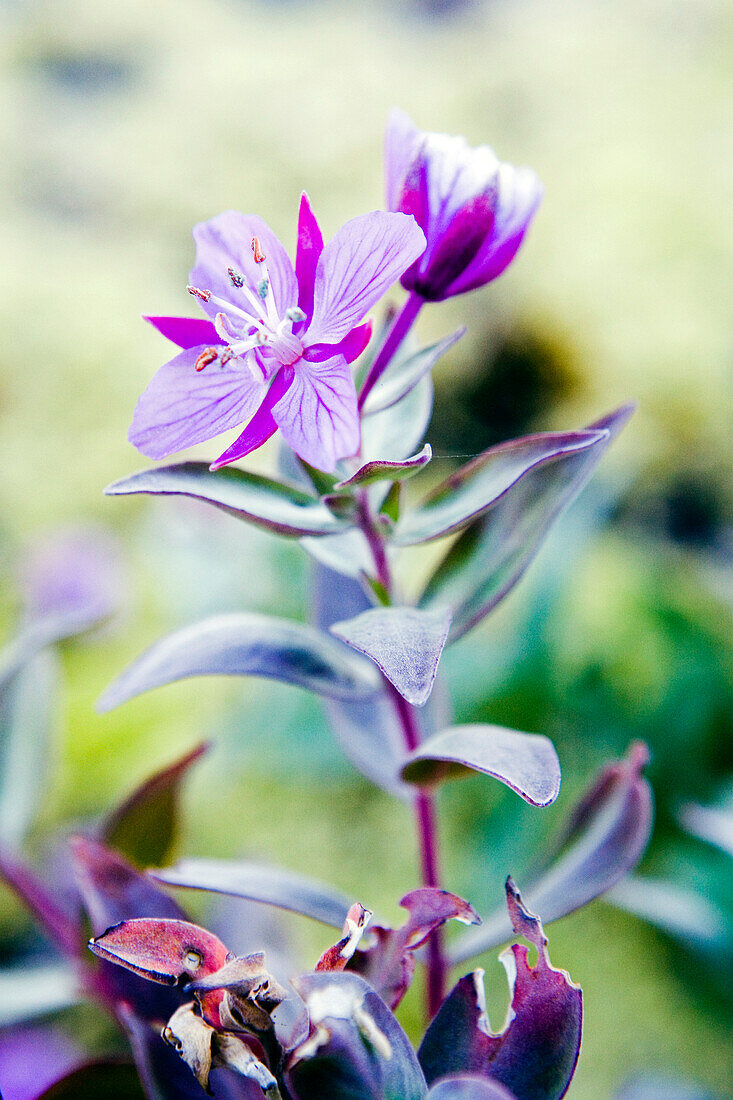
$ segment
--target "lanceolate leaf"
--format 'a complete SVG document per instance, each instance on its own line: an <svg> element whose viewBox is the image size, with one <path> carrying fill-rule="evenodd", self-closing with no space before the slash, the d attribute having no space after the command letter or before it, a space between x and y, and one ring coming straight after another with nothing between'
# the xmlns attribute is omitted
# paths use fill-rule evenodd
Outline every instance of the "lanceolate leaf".
<svg viewBox="0 0 733 1100"><path fill-rule="evenodd" d="M168 857L176 836L178 804L181 784L189 769L207 750L207 744L201 744L170 766L156 773L143 783L102 822L99 834L103 842L138 865L160 864Z"/></svg>
<svg viewBox="0 0 733 1100"><path fill-rule="evenodd" d="M142 493L157 495L184 495L213 505L235 516L282 535L295 537L331 534L346 527L344 522L338 519L315 497L291 485L230 466L211 472L206 463L189 462L165 467L152 468L113 482L105 491L107 495L126 495Z"/></svg>
<svg viewBox="0 0 733 1100"><path fill-rule="evenodd" d="M566 1092L574 1072L580 1047L582 1024L582 994L565 973L552 967L547 952L547 942L540 921L526 909L510 878L507 883L508 906L514 933L525 937L537 947L538 959L534 967L529 967L527 947L515 944L500 957L508 973L512 997L509 1019L503 1031L497 1034L491 1032L485 1010L483 973L480 969L462 978L445 1001L428 1029L419 1050L419 1059L427 1080L431 1083L447 1074L464 1072L483 1075L502 1084L521 1100L559 1100Z"/></svg>
<svg viewBox="0 0 733 1100"><path fill-rule="evenodd" d="M528 802L537 806L547 806L555 800L559 792L561 776L559 762L552 742L544 736L522 733L492 725L475 724L449 728L431 737L412 753L402 770L403 779L422 785L432 785L446 779L464 776L473 771L482 772L502 781Z"/></svg>
<svg viewBox="0 0 733 1100"><path fill-rule="evenodd" d="M71 967L65 965L51 964L31 967L25 966L0 971L0 1028L42 1016L70 1007L81 998L78 981ZM0 1041L0 1056L3 1049Z"/></svg>
<svg viewBox="0 0 733 1100"><path fill-rule="evenodd" d="M172 867L148 873L168 885L215 892L249 899L292 911L340 929L353 900L331 887L284 869L261 864L230 860L198 859L183 859Z"/></svg>
<svg viewBox="0 0 733 1100"><path fill-rule="evenodd" d="M450 624L450 614L444 611L426 612L411 607L393 606L366 610L354 618L331 625L331 632L355 649L373 660L388 679L410 704L422 706L429 698Z"/></svg>
<svg viewBox="0 0 733 1100"><path fill-rule="evenodd" d="M16 894L31 912L43 930L56 944L64 954L72 956L79 954L82 949L82 938L78 910L71 908L65 894L55 893L18 857L0 848L0 877Z"/></svg>
<svg viewBox="0 0 733 1100"><path fill-rule="evenodd" d="M653 816L651 789L641 773L648 759L647 747L636 743L631 747L626 758L606 767L575 810L570 831L563 837L559 857L554 849L544 863L545 868L526 892L533 910L547 923L566 915L602 894L627 874L641 858L650 837ZM498 910L485 919L480 928L465 935L454 944L451 955L454 962L460 962L506 941L511 936L511 924L502 910Z"/></svg>
<svg viewBox="0 0 733 1100"><path fill-rule="evenodd" d="M318 630L304 624L253 613L232 613L215 616L184 628L160 640L129 666L104 694L98 704L100 710L106 711L146 691L189 677L203 675L254 675L283 681L329 696L352 699L368 696L378 688L378 676L370 664Z"/></svg>
<svg viewBox="0 0 733 1100"><path fill-rule="evenodd" d="M625 406L581 432L532 436L490 450L475 463L490 459L471 477L472 462L454 477L462 477L467 469L470 475L461 484L458 498L466 503L481 488L491 488L483 479L502 473L511 476L512 459L517 462L516 471L521 471L523 459L529 461L524 471L474 519L453 544L428 583L420 602L423 607L448 606L454 611L450 639L455 640L483 618L513 589L537 554L551 526L586 483L607 448L631 415L633 406ZM450 481L427 502L427 510L420 512L425 530L437 515L446 517L451 498L443 499L442 492L448 491Z"/></svg>
<svg viewBox="0 0 733 1100"><path fill-rule="evenodd" d="M227 948L214 934L190 922L174 919L137 918L120 922L89 942L89 946L93 953L150 980L164 984L175 985L182 976L191 979L212 974L221 968L227 960Z"/></svg>
<svg viewBox="0 0 733 1100"><path fill-rule="evenodd" d="M429 444L425 444L421 451L416 454L401 461L373 460L364 464L349 478L340 482L335 486L336 490L370 485L376 482L387 480L404 480L412 476L430 462L432 455L432 450Z"/></svg>
<svg viewBox="0 0 733 1100"><path fill-rule="evenodd" d="M401 461L413 454L422 442L432 414L433 398L432 378L428 374L406 395L389 408L363 418L361 455L366 460L386 460Z"/></svg>
<svg viewBox="0 0 733 1100"><path fill-rule="evenodd" d="M396 355L369 394L364 405L365 415L373 414L389 408L407 395L425 376L429 374L442 355L452 347L465 333L465 328L461 327L452 334L433 344L405 356Z"/></svg>

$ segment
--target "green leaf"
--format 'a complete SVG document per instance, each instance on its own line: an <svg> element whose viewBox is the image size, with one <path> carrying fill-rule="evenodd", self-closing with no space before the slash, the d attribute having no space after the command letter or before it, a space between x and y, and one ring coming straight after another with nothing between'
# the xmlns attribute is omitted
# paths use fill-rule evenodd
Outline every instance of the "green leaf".
<svg viewBox="0 0 733 1100"><path fill-rule="evenodd" d="M156 495L184 495L210 504L238 518L246 520L277 534L293 537L327 535L343 530L348 525L336 516L317 498L292 485L233 467L225 467L212 473L205 463L189 462L170 466L147 469L113 483L104 491L108 495L129 495L141 493Z"/></svg>
<svg viewBox="0 0 733 1100"><path fill-rule="evenodd" d="M371 460L362 465L351 477L338 483L334 488L338 490L359 486L366 486L381 481L388 480L392 481L403 480L411 477L430 462L432 455L432 450L429 444L425 445L417 454L400 461L395 461L384 459Z"/></svg>

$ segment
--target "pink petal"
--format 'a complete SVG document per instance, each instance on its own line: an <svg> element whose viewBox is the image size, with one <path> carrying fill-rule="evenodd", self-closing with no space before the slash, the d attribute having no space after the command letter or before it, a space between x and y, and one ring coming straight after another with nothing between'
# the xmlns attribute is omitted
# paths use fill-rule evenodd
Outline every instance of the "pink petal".
<svg viewBox="0 0 733 1100"><path fill-rule="evenodd" d="M343 355L349 364L353 363L362 353L369 343L372 333L372 320L368 321L352 330L343 340L336 344L316 344L308 347L304 353L304 358L310 362L323 361L337 354Z"/></svg>
<svg viewBox="0 0 733 1100"><path fill-rule="evenodd" d="M296 273L299 291L298 304L308 319L311 315L313 310L313 298L316 268L318 260L323 250L323 240L320 228L311 207L308 196L304 191L301 196L298 224L298 238L296 260Z"/></svg>
<svg viewBox="0 0 733 1100"><path fill-rule="evenodd" d="M144 315L143 319L147 321L164 336L180 347L186 349L204 344L210 344L217 345L221 344L221 339L212 323L204 319L184 317L156 316L150 316Z"/></svg>
<svg viewBox="0 0 733 1100"><path fill-rule="evenodd" d="M313 319L306 334L308 345L323 342L336 343L358 324L367 312L396 281L425 248L425 235L412 217L399 213L374 212L348 221L325 247L317 265L315 284Z"/></svg>
<svg viewBox="0 0 733 1100"><path fill-rule="evenodd" d="M224 368L216 361L197 373L194 365L199 355L207 349L205 344L184 351L161 367L138 401L128 435L129 440L146 456L157 459L213 437L245 421L259 405L265 393L265 384L255 380L246 366L239 360L232 360Z"/></svg>
<svg viewBox="0 0 733 1100"><path fill-rule="evenodd" d="M292 382L293 368L284 367L278 373L269 388L263 401L244 430L231 446L211 464L210 469L214 471L227 464L243 458L264 444L277 430L277 424L272 415L272 408L286 392Z"/></svg>
<svg viewBox="0 0 733 1100"><path fill-rule="evenodd" d="M386 197L388 210L396 211L400 209L403 186L415 151L416 140L420 132L406 113L399 109L393 108L389 113L386 127L384 152L386 176Z"/></svg>
<svg viewBox="0 0 733 1100"><path fill-rule="evenodd" d="M356 454L360 445L360 428L355 387L347 362L343 356L339 355L323 362L309 363L301 358L293 368L293 380L287 391L273 408L273 415L286 441L301 458L322 471L333 472L338 460Z"/></svg>
<svg viewBox="0 0 733 1100"><path fill-rule="evenodd" d="M255 291L262 278L262 265L255 263L252 248L252 237L257 237L265 256L275 303L279 316L284 316L285 310L297 304L298 291L295 273L286 251L273 231L257 216L228 211L195 226L193 232L197 248L196 263L190 274L191 285L206 290L250 312L252 308L243 293L232 285L227 271L230 267L243 275L249 287ZM213 318L221 307L202 301L202 307Z"/></svg>

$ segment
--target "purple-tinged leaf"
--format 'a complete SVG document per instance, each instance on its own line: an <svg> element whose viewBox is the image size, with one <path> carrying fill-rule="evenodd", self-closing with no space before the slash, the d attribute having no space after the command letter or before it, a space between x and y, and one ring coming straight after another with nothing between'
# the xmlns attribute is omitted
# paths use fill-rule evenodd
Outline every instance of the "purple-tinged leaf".
<svg viewBox="0 0 733 1100"><path fill-rule="evenodd" d="M409 1040L388 1007L362 978L347 972L305 974L292 982L305 1002L311 1019L312 1033L292 1054L288 1066L287 1083L296 1100L391 1100L423 1100L427 1093L425 1080Z"/></svg>
<svg viewBox="0 0 733 1100"><path fill-rule="evenodd" d="M397 353L370 392L364 404L364 413L368 415L378 413L391 407L404 398L424 377L430 373L438 361L465 333L465 327L461 327L452 334L433 344L404 356Z"/></svg>
<svg viewBox="0 0 733 1100"><path fill-rule="evenodd" d="M346 525L338 519L315 497L294 486L234 467L225 467L212 472L206 463L188 462L142 471L112 483L104 492L108 495L126 495L142 493L157 495L184 495L212 505L234 516L281 535L294 537L326 535L342 530Z"/></svg>
<svg viewBox="0 0 733 1100"><path fill-rule="evenodd" d="M31 658L8 683L5 692L0 693L0 836L9 848L22 844L44 796L45 781L49 771L49 739L52 731L57 701L58 675L58 655L52 650L46 650Z"/></svg>
<svg viewBox="0 0 733 1100"><path fill-rule="evenodd" d="M649 757L645 744L637 743L631 746L626 758L606 766L570 816L570 824L544 861L544 867L526 893L532 907L546 923L566 915L602 894L625 876L639 861L647 845L651 832L653 813L651 789L642 774ZM484 918L483 927L464 936L453 945L451 956L453 962L458 963L507 941L511 935L511 924L501 909Z"/></svg>
<svg viewBox="0 0 733 1100"><path fill-rule="evenodd" d="M397 720L394 703L385 690L366 702L326 702L326 709L333 732L345 755L362 774L389 793L411 801L415 792L399 779L399 772L405 755L404 736ZM319 565L314 574L312 603L314 621L323 629L329 629L337 619L354 617L372 606L361 584L342 576L330 569ZM436 691L423 713L425 730L434 730L437 724Z"/></svg>
<svg viewBox="0 0 733 1100"><path fill-rule="evenodd" d="M429 463L432 457L432 450L429 444L425 444L423 448L416 454L401 461L372 460L360 466L358 470L348 478L337 483L334 488L338 491L354 487L366 486L383 480L404 480L411 477Z"/></svg>
<svg viewBox="0 0 733 1100"><path fill-rule="evenodd" d="M0 971L0 1028L47 1015L67 1008L77 1003L82 996L77 977L71 966L61 964L31 966L23 965ZM0 1053L2 1050L2 1042L0 1037Z"/></svg>
<svg viewBox="0 0 733 1100"><path fill-rule="evenodd" d="M462 1074L443 1078L428 1091L428 1100L516 1100L515 1096L499 1083L487 1078L468 1074Z"/></svg>
<svg viewBox="0 0 733 1100"><path fill-rule="evenodd" d="M424 705L430 696L450 624L450 613L443 611L427 612L411 607L393 606L366 610L354 618L335 623L330 628L331 632L361 653L373 660L386 677L409 703L418 706Z"/></svg>
<svg viewBox="0 0 733 1100"><path fill-rule="evenodd" d="M109 687L98 702L98 707L103 713L146 691L193 676L210 675L261 676L299 686L322 695L348 699L368 697L379 688L378 675L368 662L354 654L324 633L304 624L259 614L242 612L217 615L181 629L158 641L129 666Z"/></svg>
<svg viewBox="0 0 733 1100"><path fill-rule="evenodd" d="M682 807L679 814L680 823L684 829L692 835L716 846L733 857L733 805L714 807L705 807L701 805L691 803Z"/></svg>
<svg viewBox="0 0 733 1100"><path fill-rule="evenodd" d="M321 955L315 968L316 971L340 971L344 970L356 951L369 921L373 915L372 911L367 909L358 902L352 905L347 913L342 931L342 937L337 943L329 948Z"/></svg>
<svg viewBox="0 0 733 1100"><path fill-rule="evenodd" d="M59 1029L46 1025L7 1028L0 1031L0 1089L5 1100L34 1100L46 1089L82 1061L82 1053ZM5 1006L0 999L0 1014Z"/></svg>
<svg viewBox="0 0 733 1100"><path fill-rule="evenodd" d="M312 539L307 538L301 539L300 544L315 561L343 577L352 578L358 581L373 571L374 564L372 555L363 533L355 527L341 534ZM363 606L370 606L367 600Z"/></svg>
<svg viewBox="0 0 733 1100"><path fill-rule="evenodd" d="M574 431L541 433L494 446L463 466L438 487L417 507L402 517L394 533L394 539L397 544L405 546L436 539L459 531L478 519L515 487L525 477L543 466L607 442L609 433L598 431Z"/></svg>
<svg viewBox="0 0 733 1100"><path fill-rule="evenodd" d="M427 373L414 388L396 403L381 411L363 417L361 456L364 460L386 460L401 461L413 454L422 443L432 414L433 400L433 386L431 376Z"/></svg>
<svg viewBox="0 0 733 1100"><path fill-rule="evenodd" d="M529 967L527 946L514 944L500 956L508 975L511 992L511 1005L506 1027L497 1034L491 1032L485 1009L483 971L479 970L462 978L448 996L425 1034L418 1056L427 1080L431 1084L446 1074L466 1072L483 1075L502 1084L520 1100L558 1100L565 1095L577 1064L582 1032L582 993L565 972L551 967L547 950L547 942L540 920L525 908L512 880L507 879L507 902L514 933L523 936L536 946L539 959L534 967Z"/></svg>
<svg viewBox="0 0 733 1100"><path fill-rule="evenodd" d="M144 782L110 814L106 817L98 831L99 837L104 843L138 865L160 864L168 857L177 834L177 817L181 783L191 766L199 760L208 749L208 744L204 742L186 754L173 764L159 771Z"/></svg>
<svg viewBox="0 0 733 1100"><path fill-rule="evenodd" d="M401 898L400 905L410 913L405 924L394 930L376 925L371 930L375 938L374 944L366 949L359 949L348 964L348 970L359 972L394 1011L410 985L415 969L414 952L423 945L431 934L448 920L455 919L465 924L478 924L480 919L470 904L463 899L447 891L424 886L411 892Z"/></svg>
<svg viewBox="0 0 733 1100"><path fill-rule="evenodd" d="M585 485L607 448L631 415L634 407L627 405L578 433L554 433L559 441L565 440L553 454L551 442L542 458L543 439L547 445L552 436L531 436L492 448L480 460L497 451L503 455L504 474L510 472L508 461L516 447L515 459L520 467L522 451L529 460L531 450L536 449L537 461L529 465L507 489L490 503L488 510L473 520L452 545L430 579L420 601L423 607L448 606L453 610L451 640L457 639L493 610L517 584L539 551L553 523ZM484 471L491 474L494 464L493 459ZM435 505L440 510L440 497Z"/></svg>
<svg viewBox="0 0 733 1100"><path fill-rule="evenodd" d="M684 943L722 953L733 946L733 927L723 910L703 894L673 881L657 878L628 876L612 888L606 895L605 900L623 910L643 919Z"/></svg>
<svg viewBox="0 0 733 1100"><path fill-rule="evenodd" d="M204 890L248 899L291 911L332 926L341 929L351 905L351 900L332 887L284 869L261 864L239 861L189 858L180 861L172 867L149 872L150 876L168 885L197 890Z"/></svg>
<svg viewBox="0 0 733 1100"><path fill-rule="evenodd" d="M36 1092L34 1096L35 1100L146 1100L136 1069L132 1064L120 1061L107 1060L88 1063L72 1071L40 1093ZM11 1096L6 1096L6 1100L11 1100Z"/></svg>
<svg viewBox="0 0 733 1100"><path fill-rule="evenodd" d="M72 957L81 954L83 943L79 910L72 909L63 893L52 893L43 881L15 855L0 849L0 876L31 912L42 929L57 945L63 953Z"/></svg>
<svg viewBox="0 0 733 1100"><path fill-rule="evenodd" d="M523 733L488 724L474 724L451 727L429 738L410 755L402 770L402 779L423 786L431 786L447 779L464 777L474 771L482 772L503 782L530 804L541 807L551 804L558 796L561 778L559 762L552 742L546 736Z"/></svg>
<svg viewBox="0 0 733 1100"><path fill-rule="evenodd" d="M149 980L174 986L183 976L193 979L211 974L219 970L227 960L227 947L212 933L188 921L168 919L138 918L121 922L89 942L90 949L95 955L121 966Z"/></svg>

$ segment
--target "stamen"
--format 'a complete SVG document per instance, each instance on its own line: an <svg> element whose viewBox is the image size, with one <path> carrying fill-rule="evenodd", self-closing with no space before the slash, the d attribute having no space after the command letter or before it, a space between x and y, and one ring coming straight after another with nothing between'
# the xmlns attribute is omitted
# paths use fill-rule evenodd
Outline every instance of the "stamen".
<svg viewBox="0 0 733 1100"><path fill-rule="evenodd" d="M253 236L251 243L251 246L253 253L255 263L261 263L266 260L266 256L262 250L259 240L257 236Z"/></svg>
<svg viewBox="0 0 733 1100"><path fill-rule="evenodd" d="M228 267L228 275L233 286L240 289L244 286L244 279L243 275L231 267Z"/></svg>
<svg viewBox="0 0 733 1100"><path fill-rule="evenodd" d="M186 289L192 296L196 297L205 302L208 302L211 298L211 292L207 290L202 290L190 285L188 285Z"/></svg>
<svg viewBox="0 0 733 1100"><path fill-rule="evenodd" d="M296 306L290 307L284 312L287 319L294 323L302 322L306 320L306 315L303 310Z"/></svg>
<svg viewBox="0 0 733 1100"><path fill-rule="evenodd" d="M209 347L204 350L197 358L194 365L196 371L199 372L203 370L206 366L215 361L218 357L218 352L215 348Z"/></svg>
<svg viewBox="0 0 733 1100"><path fill-rule="evenodd" d="M262 301L266 301L268 296L269 288L269 281L266 277L258 283L257 290L259 296Z"/></svg>

